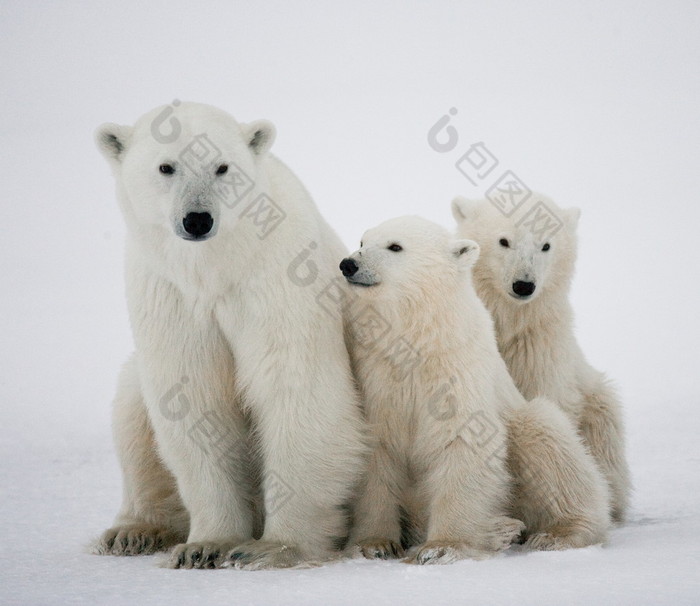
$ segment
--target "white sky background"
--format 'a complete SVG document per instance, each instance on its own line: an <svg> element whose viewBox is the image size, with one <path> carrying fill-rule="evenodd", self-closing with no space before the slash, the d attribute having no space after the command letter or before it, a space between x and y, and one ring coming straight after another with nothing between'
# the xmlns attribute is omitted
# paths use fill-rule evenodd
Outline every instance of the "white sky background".
<svg viewBox="0 0 700 606"><path fill-rule="evenodd" d="M241 122L268 117L279 132L273 151L297 173L349 248L355 248L364 230L391 216L416 213L453 228L449 204L454 195L483 196L486 187L473 188L453 165L472 143L483 141L507 168L563 206L581 206L580 251L573 296L580 342L592 363L616 380L625 401L631 448L641 454L650 425L697 434L700 398L699 371L700 248L697 236L700 204L700 5L693 2L219 2L1 2L0 7L0 180L5 221L0 236L0 274L3 280L0 359L0 436L8 449L15 439L32 451L59 440L67 451L91 438L108 440L109 409L117 368L132 349L122 285L123 228L108 167L93 145L92 132L103 121L131 123L150 108L176 99L207 102L232 112ZM453 106L459 111L452 121L461 138L454 152L439 154L427 145L426 131ZM96 512L97 528L110 522L114 510ZM674 401L673 416L662 413Z"/></svg>

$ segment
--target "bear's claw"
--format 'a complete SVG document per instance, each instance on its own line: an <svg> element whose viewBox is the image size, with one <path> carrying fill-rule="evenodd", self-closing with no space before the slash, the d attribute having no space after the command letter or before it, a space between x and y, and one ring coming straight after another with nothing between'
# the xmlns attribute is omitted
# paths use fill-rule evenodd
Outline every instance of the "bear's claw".
<svg viewBox="0 0 700 606"><path fill-rule="evenodd" d="M298 567L302 565L311 566L312 562L305 562L297 548L278 543L263 541L250 541L235 547L224 556L220 563L220 568L233 568L245 570L255 570L275 568L287 568Z"/></svg>
<svg viewBox="0 0 700 606"><path fill-rule="evenodd" d="M164 551L177 544L182 538L176 531L166 528L144 524L134 524L110 528L105 531L92 548L92 553L99 555L132 556L137 555L149 555L159 551Z"/></svg>

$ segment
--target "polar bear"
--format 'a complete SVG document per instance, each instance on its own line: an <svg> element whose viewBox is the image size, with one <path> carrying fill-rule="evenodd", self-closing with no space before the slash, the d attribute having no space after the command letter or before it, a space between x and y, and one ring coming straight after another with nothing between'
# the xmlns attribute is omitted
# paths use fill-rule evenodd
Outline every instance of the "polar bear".
<svg viewBox="0 0 700 606"><path fill-rule="evenodd" d="M471 240L452 240L445 229L419 217L404 217L386 222L364 234L359 250L341 262L340 269L354 289L346 304L351 336L353 365L363 396L366 417L375 437L368 473L357 502L351 541L367 557L395 557L403 555L401 511L417 531L419 546L411 552L411 563L447 563L463 557L487 557L507 548L526 526L527 544L537 549L558 549L602 542L607 527L606 490L595 465L585 452L566 417L553 404L541 398L527 404L517 390L497 349L491 318L471 285L471 267L479 256L479 246Z"/></svg>
<svg viewBox="0 0 700 606"><path fill-rule="evenodd" d="M574 424L607 480L611 500L610 507L612 520L619 523L624 521L628 506L630 487L630 476L624 453L624 436L621 407L613 390L603 375L588 364L574 337L571 308L568 295L576 257L576 227L580 213L578 209L562 210L549 199L539 194L532 194L517 207L498 208L487 200L474 201L459 197L453 201L452 208L460 236L472 238L480 244L482 253L473 271L476 290L494 318L499 349L519 389L526 398L545 396L558 404Z"/></svg>
<svg viewBox="0 0 700 606"><path fill-rule="evenodd" d="M330 298L319 306L318 291L335 277L335 266L346 251L294 174L269 152L276 133L267 120L241 124L221 110L202 104L176 102L146 114L131 127L105 123L96 133L98 146L112 167L127 228L126 289L136 353L122 371L114 406L114 434L124 478L123 504L113 528L103 533L95 552L128 556L176 546L168 563L170 567L205 568L219 565L250 569L293 566L334 555L347 532L347 506L367 460L361 412L345 343L342 317ZM313 280L294 280L286 265L304 249Z"/></svg>

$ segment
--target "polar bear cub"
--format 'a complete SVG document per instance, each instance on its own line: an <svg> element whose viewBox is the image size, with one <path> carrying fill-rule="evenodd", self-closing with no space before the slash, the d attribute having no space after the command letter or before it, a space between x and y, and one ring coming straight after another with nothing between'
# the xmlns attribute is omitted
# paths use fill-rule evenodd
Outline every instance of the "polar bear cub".
<svg viewBox="0 0 700 606"><path fill-rule="evenodd" d="M624 435L621 407L614 392L603 375L588 364L576 341L573 331L572 312L568 296L576 255L576 227L580 213L578 209L563 210L543 195L533 194L518 209L507 216L487 200L478 201L456 198L451 205L460 236L472 238L480 244L482 253L474 269L474 280L477 291L494 318L499 349L517 386L526 398L544 396L558 404L571 420L607 480L611 499L611 516L614 521L623 523L628 508L630 476L624 452Z"/></svg>
<svg viewBox="0 0 700 606"><path fill-rule="evenodd" d="M227 113L207 105L177 102L146 114L132 126L105 124L97 132L97 144L111 165L127 227L126 298L137 352L123 369L115 400L114 433L124 479L123 505L113 527L105 532L95 548L101 554L134 555L176 546L169 562L171 567L206 568L223 565L245 568L287 567L333 555L348 531L346 507L362 472L366 452L359 403L351 371L340 308L330 300L320 307L317 299L324 286L336 279L336 262L346 251L294 174L269 151L276 135L273 125L263 120L242 124ZM313 280L290 280L287 263L310 245Z"/></svg>
<svg viewBox="0 0 700 606"><path fill-rule="evenodd" d="M602 478L566 418L553 403L541 398L529 403L518 392L497 349L491 318L471 285L471 268L479 255L479 246L471 240L453 240L443 228L416 216L389 220L364 234L359 250L341 262L341 269L354 291L347 305L354 369L363 394L366 416L375 437L368 475L357 504L352 541L366 557L389 557L402 555L402 514L416 527L421 545L412 553L411 562L442 563L465 557L487 557L507 548L526 526L526 545L536 549L561 549L588 545L604 540L608 523L606 490Z"/></svg>
<svg viewBox="0 0 700 606"><path fill-rule="evenodd" d="M341 262L341 270L357 293L348 304L355 370L364 398L366 417L376 436L366 483L356 507L353 540L369 558L401 554L400 508L406 509L424 530L424 541L411 560L421 564L450 562L465 557L485 558L506 549L524 528L522 522L507 515L511 494L510 480L505 461L493 456L507 441L507 431L501 416L509 403L495 378L505 370L491 341L488 314L475 296L464 293L472 264L478 256L478 245L468 240L449 241L447 232L427 221L412 216L389 221L365 233L359 250Z"/></svg>

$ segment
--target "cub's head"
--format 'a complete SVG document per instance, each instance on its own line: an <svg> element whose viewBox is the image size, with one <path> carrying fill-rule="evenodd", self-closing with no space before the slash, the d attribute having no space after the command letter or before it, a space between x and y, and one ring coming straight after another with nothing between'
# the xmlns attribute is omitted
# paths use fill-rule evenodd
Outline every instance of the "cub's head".
<svg viewBox="0 0 700 606"><path fill-rule="evenodd" d="M458 235L476 240L481 248L481 256L474 270L478 293L486 297L495 293L516 304L521 304L534 300L544 292L560 288L568 288L576 254L576 244L575 231L580 213L578 209L561 209L548 199L540 195L534 194L510 216L506 216L488 200L474 201L459 197L452 201L452 212L458 224Z"/></svg>
<svg viewBox="0 0 700 606"><path fill-rule="evenodd" d="M203 241L215 236L221 225L232 226L240 213L231 210L259 185L258 165L265 156L275 138L275 127L265 120L241 125L228 114L211 106L177 102L156 109L141 117L132 127L106 123L96 130L96 144L112 167L116 178L121 205L129 226L134 229L161 227L168 235L191 241Z"/></svg>
<svg viewBox="0 0 700 606"><path fill-rule="evenodd" d="M479 247L475 242L468 240L454 240L444 228L419 217L408 216L389 220L364 233L359 249L341 261L340 268L347 281L362 293L369 296L406 298L411 299L418 295L429 298L446 294L445 288L454 288L460 275L469 270L479 256Z"/></svg>

